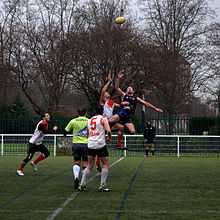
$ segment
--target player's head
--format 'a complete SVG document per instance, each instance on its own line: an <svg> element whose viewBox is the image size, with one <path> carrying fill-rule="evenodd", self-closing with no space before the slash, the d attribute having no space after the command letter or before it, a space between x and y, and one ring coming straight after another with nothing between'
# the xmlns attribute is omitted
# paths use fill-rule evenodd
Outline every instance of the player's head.
<svg viewBox="0 0 220 220"><path fill-rule="evenodd" d="M105 102L110 99L110 94L107 92L106 91L103 98L104 100L103 101Z"/></svg>
<svg viewBox="0 0 220 220"><path fill-rule="evenodd" d="M41 115L41 119L45 120L49 122L50 120L50 114L48 113L43 113L45 114Z"/></svg>
<svg viewBox="0 0 220 220"><path fill-rule="evenodd" d="M87 112L88 111L84 108L79 108L77 111L79 116L85 116Z"/></svg>
<svg viewBox="0 0 220 220"><path fill-rule="evenodd" d="M134 91L133 87L129 86L128 88L127 86L126 93L128 95L134 95Z"/></svg>

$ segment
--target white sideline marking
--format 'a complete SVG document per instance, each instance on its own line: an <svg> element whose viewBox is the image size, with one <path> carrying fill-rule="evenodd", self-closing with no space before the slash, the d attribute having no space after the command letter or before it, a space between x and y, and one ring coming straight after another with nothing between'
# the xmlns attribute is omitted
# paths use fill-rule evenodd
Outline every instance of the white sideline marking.
<svg viewBox="0 0 220 220"><path fill-rule="evenodd" d="M59 208L55 209L52 213L52 214L47 217L47 220L54 220L57 215L61 212L62 212L65 207L73 200L75 199L80 192L73 192L60 206ZM124 159L124 157L122 157L120 158L111 164L110 167L112 167L116 164L120 162L120 161ZM92 181L95 177L99 175L99 173L97 173L97 174L91 177L88 181L88 183Z"/></svg>

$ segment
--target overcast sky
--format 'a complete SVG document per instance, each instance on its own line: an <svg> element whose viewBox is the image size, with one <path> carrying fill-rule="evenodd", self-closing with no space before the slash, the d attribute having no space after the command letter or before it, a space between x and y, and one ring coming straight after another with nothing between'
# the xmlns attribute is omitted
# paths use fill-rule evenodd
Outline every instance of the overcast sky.
<svg viewBox="0 0 220 220"><path fill-rule="evenodd" d="M218 16L214 19L219 22L220 22L220 0L207 0L210 8L215 10L216 12L216 16ZM139 8L138 5L140 4L136 3L140 0L130 0L129 3L129 11L130 9L134 12L133 13L137 15L138 18L140 15L140 10L137 8Z"/></svg>
<svg viewBox="0 0 220 220"><path fill-rule="evenodd" d="M217 16L217 20L220 21L220 0L209 0L210 4L209 2L211 8L215 9L216 11Z"/></svg>

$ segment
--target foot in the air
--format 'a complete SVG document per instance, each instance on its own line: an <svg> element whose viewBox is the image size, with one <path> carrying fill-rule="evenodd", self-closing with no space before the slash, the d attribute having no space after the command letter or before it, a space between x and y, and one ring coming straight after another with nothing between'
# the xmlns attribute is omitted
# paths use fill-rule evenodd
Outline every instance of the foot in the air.
<svg viewBox="0 0 220 220"><path fill-rule="evenodd" d="M78 189L79 187L79 180L80 179L76 178L74 180L74 189Z"/></svg>
<svg viewBox="0 0 220 220"><path fill-rule="evenodd" d="M17 170L16 173L18 176L24 176L24 172L21 170Z"/></svg>
<svg viewBox="0 0 220 220"><path fill-rule="evenodd" d="M38 170L37 165L33 162L35 161L31 161L31 163L30 163L32 167L34 172L37 172Z"/></svg>

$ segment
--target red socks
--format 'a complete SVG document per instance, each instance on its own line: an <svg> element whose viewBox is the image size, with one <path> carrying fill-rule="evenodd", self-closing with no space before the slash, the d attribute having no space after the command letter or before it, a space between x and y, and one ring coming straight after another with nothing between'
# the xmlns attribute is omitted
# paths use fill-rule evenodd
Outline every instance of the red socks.
<svg viewBox="0 0 220 220"><path fill-rule="evenodd" d="M23 170L26 164L22 161L18 168L18 170L24 171Z"/></svg>
<svg viewBox="0 0 220 220"><path fill-rule="evenodd" d="M36 164L45 159L45 156L42 154L41 154L33 161L34 163L35 164Z"/></svg>
<svg viewBox="0 0 220 220"><path fill-rule="evenodd" d="M117 143L116 147L117 145L117 148L123 148L123 134L121 130L118 130Z"/></svg>

